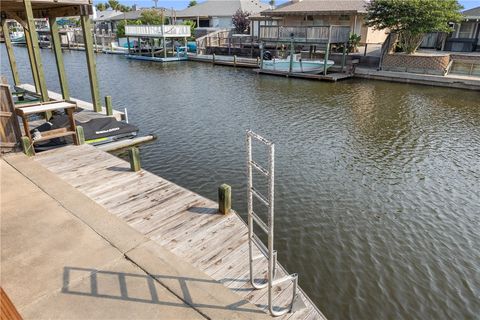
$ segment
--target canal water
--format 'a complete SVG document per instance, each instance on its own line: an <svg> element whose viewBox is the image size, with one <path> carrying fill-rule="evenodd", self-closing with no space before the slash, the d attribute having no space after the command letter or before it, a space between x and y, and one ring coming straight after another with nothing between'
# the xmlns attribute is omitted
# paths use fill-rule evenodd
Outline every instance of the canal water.
<svg viewBox="0 0 480 320"><path fill-rule="evenodd" d="M279 259L290 271L299 273L301 286L329 319L479 319L480 311L480 92L361 80L351 80L335 84L255 75L251 71L191 62L165 64L131 61L119 56L97 55L97 64L102 95L112 95L115 107L128 109L130 121L140 127L143 134L155 133L159 140L141 148L142 164L146 169L212 199L216 199L217 188L222 182L233 186L233 206L245 218L246 192L244 130L249 128L276 142L276 246L279 251ZM72 96L89 100L89 88L83 52L64 52ZM59 90L53 55L50 50L42 50L49 89ZM15 48L23 82L31 82L25 48ZM10 75L3 45L1 73ZM264 150L257 146L253 157L265 161ZM254 183L265 186L258 177Z"/></svg>

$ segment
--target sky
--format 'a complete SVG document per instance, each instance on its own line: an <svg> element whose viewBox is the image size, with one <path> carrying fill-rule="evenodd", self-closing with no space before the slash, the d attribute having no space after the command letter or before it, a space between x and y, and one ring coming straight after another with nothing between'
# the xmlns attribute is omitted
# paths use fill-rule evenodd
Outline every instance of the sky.
<svg viewBox="0 0 480 320"><path fill-rule="evenodd" d="M158 7L172 8L177 9L183 9L187 7L189 0L158 0ZM119 0L120 3L131 6L131 5L135 4L139 7L150 7L154 6L154 2L151 0ZM480 6L480 0L459 0L459 3L464 6L465 9L469 9ZM103 0L94 0L95 4L102 2L106 2L107 0L101 1ZM284 2L287 0L276 0L276 3L279 4ZM268 0L262 0L263 3L268 3ZM197 2L203 2L203 0L197 0Z"/></svg>

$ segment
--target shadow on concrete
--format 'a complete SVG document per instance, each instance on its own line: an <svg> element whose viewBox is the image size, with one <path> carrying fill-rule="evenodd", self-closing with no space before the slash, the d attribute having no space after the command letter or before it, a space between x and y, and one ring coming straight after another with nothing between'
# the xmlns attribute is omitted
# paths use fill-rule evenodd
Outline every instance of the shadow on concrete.
<svg viewBox="0 0 480 320"><path fill-rule="evenodd" d="M189 283L197 282L218 283L214 280L200 279L185 277L177 277L158 275L148 275L118 272L100 270L88 268L72 267L64 267L62 293L68 294L127 301L163 305L184 308L186 304L195 308L201 308L222 309L242 312L259 313L263 313L261 310L242 307L249 302L239 297L239 301L228 305L215 305L196 303L190 293L188 287ZM162 301L161 297L157 291L156 282L166 288L185 303L175 303ZM171 291L168 287L164 285L162 280L173 280L178 281L182 291L182 296L178 296ZM90 284L88 289L83 287L80 289L73 288L77 282L71 283L71 273L77 274L75 278L85 279L90 278ZM140 294L137 286L134 294L129 293L130 284L135 281L143 281L143 289ZM102 283L109 283L103 287L98 278L103 278ZM141 293L142 297L138 297Z"/></svg>

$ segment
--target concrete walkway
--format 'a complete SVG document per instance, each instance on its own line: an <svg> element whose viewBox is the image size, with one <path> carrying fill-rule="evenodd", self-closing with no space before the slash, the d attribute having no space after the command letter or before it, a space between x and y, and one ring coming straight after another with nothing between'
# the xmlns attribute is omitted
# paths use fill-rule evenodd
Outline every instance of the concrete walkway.
<svg viewBox="0 0 480 320"><path fill-rule="evenodd" d="M480 77L456 75L452 75L442 76L438 75L418 74L403 72L384 71L382 70L378 71L372 68L357 67L355 70L355 78L361 78L379 80L383 80L395 82L410 83L453 88L473 90L480 90Z"/></svg>
<svg viewBox="0 0 480 320"><path fill-rule="evenodd" d="M0 160L1 186L1 285L25 319L250 319L267 318L265 314L183 260L155 244L54 175L24 155L6 156Z"/></svg>

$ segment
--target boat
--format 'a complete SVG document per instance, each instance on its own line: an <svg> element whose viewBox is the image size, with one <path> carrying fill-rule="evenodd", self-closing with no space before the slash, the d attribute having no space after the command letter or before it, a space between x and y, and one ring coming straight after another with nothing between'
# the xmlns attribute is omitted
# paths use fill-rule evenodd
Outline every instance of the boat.
<svg viewBox="0 0 480 320"><path fill-rule="evenodd" d="M323 72L325 67L325 60L304 60L298 55L293 55L292 68L291 72L298 73L310 73L314 74ZM264 60L262 68L268 70L272 70L284 72L290 72L290 55L286 59L282 59ZM334 61L330 60L326 60L326 67L327 69L334 65Z"/></svg>
<svg viewBox="0 0 480 320"><path fill-rule="evenodd" d="M128 53L128 45L126 44L123 46L118 46L116 42L112 42L108 47L102 49L102 52L108 54L120 54L124 55Z"/></svg>

